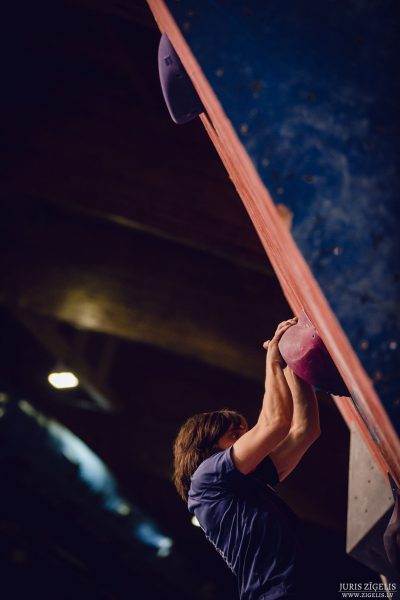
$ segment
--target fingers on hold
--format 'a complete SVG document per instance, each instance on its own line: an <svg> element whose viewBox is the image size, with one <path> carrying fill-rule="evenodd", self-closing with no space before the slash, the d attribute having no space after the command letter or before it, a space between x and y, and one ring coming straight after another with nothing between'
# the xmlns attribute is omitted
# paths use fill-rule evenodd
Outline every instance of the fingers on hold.
<svg viewBox="0 0 400 600"><path fill-rule="evenodd" d="M282 322L278 324L275 334L275 336L282 335L284 331L285 331L292 326L297 323L298 319L297 317L293 317L293 318L283 321Z"/></svg>
<svg viewBox="0 0 400 600"><path fill-rule="evenodd" d="M278 330L284 327L288 327L293 325L297 320L297 318L295 317L293 318L282 322L278 325L277 330Z"/></svg>
<svg viewBox="0 0 400 600"><path fill-rule="evenodd" d="M282 327L276 332L274 337L278 340L280 340L284 334L292 325L293 324L287 324L287 325Z"/></svg>

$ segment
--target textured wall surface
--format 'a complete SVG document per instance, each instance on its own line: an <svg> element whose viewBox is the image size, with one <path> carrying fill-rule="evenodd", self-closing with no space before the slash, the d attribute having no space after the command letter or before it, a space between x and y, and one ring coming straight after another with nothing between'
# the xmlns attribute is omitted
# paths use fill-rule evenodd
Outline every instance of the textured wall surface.
<svg viewBox="0 0 400 600"><path fill-rule="evenodd" d="M384 406L396 429L400 432L400 399L399 362L400 340L399 303L400 270L398 141L399 137L399 82L396 57L400 55L395 2L371 2L356 0L341 3L285 0L278 3L199 0L195 2L170 0L166 3L274 201L285 204L293 214L292 234L366 371L373 381Z"/></svg>

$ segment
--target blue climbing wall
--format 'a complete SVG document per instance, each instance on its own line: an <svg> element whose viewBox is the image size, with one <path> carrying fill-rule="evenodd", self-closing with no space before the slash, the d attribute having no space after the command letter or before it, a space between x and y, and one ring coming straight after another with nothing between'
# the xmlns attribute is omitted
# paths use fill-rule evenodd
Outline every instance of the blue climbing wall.
<svg viewBox="0 0 400 600"><path fill-rule="evenodd" d="M294 213L293 236L367 372L373 381L383 404L396 429L400 433L400 324L399 320L400 252L399 219L400 208L399 179L399 67L400 45L398 3L384 0L300 1L292 0L258 1L166 0L167 5L275 202L285 204Z"/></svg>

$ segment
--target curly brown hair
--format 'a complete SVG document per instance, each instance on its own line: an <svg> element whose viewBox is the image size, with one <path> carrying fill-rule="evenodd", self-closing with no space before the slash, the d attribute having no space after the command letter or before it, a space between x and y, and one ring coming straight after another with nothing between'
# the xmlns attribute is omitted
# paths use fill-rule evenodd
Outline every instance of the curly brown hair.
<svg viewBox="0 0 400 600"><path fill-rule="evenodd" d="M210 456L221 450L218 445L218 441L228 430L232 423L238 427L246 422L245 418L239 413L233 410L225 409L216 411L206 412L194 415L187 420L180 429L174 443L173 454L174 452L174 466L173 481L178 492L184 501L187 502L191 479L191 477L201 463Z"/></svg>

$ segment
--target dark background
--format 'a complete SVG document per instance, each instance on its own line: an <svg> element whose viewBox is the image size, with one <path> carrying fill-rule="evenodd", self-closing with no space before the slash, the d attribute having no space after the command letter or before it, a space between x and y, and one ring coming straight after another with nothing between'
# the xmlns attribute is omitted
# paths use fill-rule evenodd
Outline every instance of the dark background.
<svg viewBox="0 0 400 600"><path fill-rule="evenodd" d="M219 556L190 521L190 516L171 483L171 445L181 423L194 412L226 407L241 410L251 422L256 419L263 393L264 363L263 341L272 335L277 323L292 314L239 198L198 119L181 128L172 123L163 102L157 75L158 30L145 2L72 0L63 2L15 3L4 8L1 23L1 220L0 239L1 263L0 321L1 327L0 506L1 568L6 598L181 598L226 599L235 597L235 582ZM328 565L332 582L374 580L378 577L344 555L349 433L330 396L319 394L323 435L279 491L303 520L309 547L315 549L315 569ZM63 463L52 460L54 449L39 450L38 417L28 422L17 407L23 397L38 411L64 424L98 454L114 475L124 496L175 542L170 557L161 558L131 539L122 517L110 517ZM82 385L74 391L56 391L47 384L47 375L57 364L69 366L79 377Z"/></svg>

